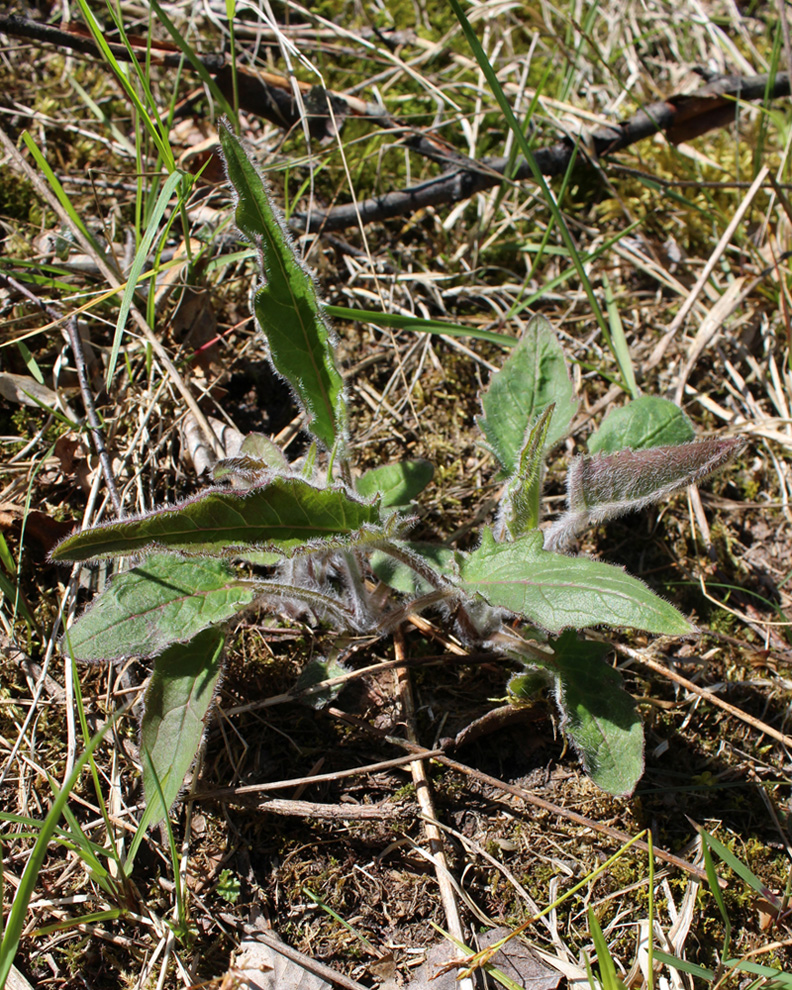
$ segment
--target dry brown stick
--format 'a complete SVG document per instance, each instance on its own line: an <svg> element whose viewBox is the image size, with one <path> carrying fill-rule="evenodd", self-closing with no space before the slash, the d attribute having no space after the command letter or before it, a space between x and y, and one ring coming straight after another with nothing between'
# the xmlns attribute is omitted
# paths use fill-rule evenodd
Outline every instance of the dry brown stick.
<svg viewBox="0 0 792 990"><path fill-rule="evenodd" d="M344 820L386 820L413 817L414 813L406 809L401 809L386 802L376 805L333 804L284 799L269 799L249 806L260 812L267 812L287 816L343 821Z"/></svg>
<svg viewBox="0 0 792 990"><path fill-rule="evenodd" d="M111 461L104 443L104 434L97 414L89 381L86 362L76 316L72 316L66 321L70 344L75 363L79 384L93 443L100 462L108 492L118 519L124 518L124 511L113 473Z"/></svg>
<svg viewBox="0 0 792 990"><path fill-rule="evenodd" d="M507 157L486 158L477 163L434 134L405 124L392 117L383 106L305 83L299 83L310 115L309 129L322 132L347 115L369 118L375 125L401 135L404 146L430 159L453 167L439 176L415 186L362 201L292 216L293 227L310 232L329 232L411 214L423 208L454 204L503 182L510 163ZM664 132L672 143L684 142L733 121L736 100L776 99L790 94L789 73L778 73L771 79L767 74L748 77L730 75L713 81L690 94L677 94L646 106L626 120L597 128L587 133L585 149L594 162L656 133ZM286 78L237 66L239 107L288 130L299 122L302 110ZM0 31L100 55L92 38L79 32L65 31L11 15L0 18ZM580 142L566 137L552 146L535 151L534 157L544 176L564 174L581 146ZM220 56L199 56L200 61L215 74L215 81L226 95L231 96L231 69ZM183 64L183 55L170 43L157 42L154 53L160 65ZM509 177L516 182L533 178L533 173L525 158L519 158ZM149 40L135 38L140 58L151 57ZM115 46L118 57L130 58L123 46Z"/></svg>
<svg viewBox="0 0 792 990"><path fill-rule="evenodd" d="M720 708L756 730L773 738L788 747L792 748L792 737L783 733L764 722L723 700L712 692L695 684L666 666L646 656L639 652L618 644L612 644L616 651L637 661L700 697L715 706Z"/></svg>
<svg viewBox="0 0 792 990"><path fill-rule="evenodd" d="M13 14L0 15L0 32L11 36L24 38L40 44L50 44L98 58L102 58L102 52L90 33L79 25L61 28L39 22ZM153 42L149 39L127 35L133 54L129 52L124 44L108 42L108 46L116 59L120 61L132 61L134 56L144 62L148 56L151 64L163 65L177 68L186 62L183 53L172 43L160 41ZM217 71L225 65L224 54L200 55L194 56L208 71Z"/></svg>
<svg viewBox="0 0 792 990"><path fill-rule="evenodd" d="M255 929L250 931L250 938L263 943L287 958L295 962L307 971L312 973L329 982L349 990L368 990L370 989L343 974L332 969L328 966L302 953L273 936L259 930ZM237 918L233 922L237 924Z"/></svg>
<svg viewBox="0 0 792 990"><path fill-rule="evenodd" d="M369 665L323 681L298 691L287 692L258 701L235 706L224 709L224 714L228 716L241 713L268 708L297 701L334 687L400 666L413 667L423 667L441 664L473 664L504 660L503 656L492 652L468 653L463 650L459 653L384 661ZM416 617L411 616L408 621L418 628L424 628L413 621ZM448 643L453 647L453 643L449 639Z"/></svg>
<svg viewBox="0 0 792 990"><path fill-rule="evenodd" d="M707 261L699 277L662 338L654 348L648 360L644 365L644 371L650 370L659 364L672 340L696 302L700 294L713 272L723 253L731 242L732 237L769 174L769 167L763 166L760 170Z"/></svg>
<svg viewBox="0 0 792 990"><path fill-rule="evenodd" d="M365 117L379 127L405 135L405 143L420 154L446 165L468 161L465 156L438 137L395 120L382 105L301 81L295 82L303 96L303 101L296 100L290 79L275 73L251 69L243 65L229 66L223 54L194 54L194 60L212 73L219 89L231 104L234 93L234 77L239 108L269 121L287 131L300 123L303 110L307 111L309 130L324 137L333 120L343 120L346 116ZM66 29L44 24L11 14L0 17L0 33L28 39L37 44L52 44L59 48L78 52L100 60L103 54L91 35L79 25ZM137 61L174 68L191 68L181 51L171 42L127 34L130 47L110 41L109 48L118 61ZM196 100L195 94L179 105L182 112Z"/></svg>
<svg viewBox="0 0 792 990"><path fill-rule="evenodd" d="M540 798L517 785L510 784L444 756L437 759L445 765L490 786L507 792L532 805L607 836L622 844L632 841L633 837L626 833L602 824ZM655 845L653 849L654 856L663 861L703 880L707 879L705 871ZM648 852L648 845L642 841L633 842L633 847Z"/></svg>
<svg viewBox="0 0 792 990"><path fill-rule="evenodd" d="M624 844L632 841L633 837L622 831L600 823L538 797L520 786L511 784L474 769L447 756L431 757L452 769L479 782L517 797L531 805L602 834L615 841ZM358 718L332 706L325 710L330 714L392 743L407 751L423 757L428 751L405 740L384 733ZM657 858L702 880L707 880L706 872L693 864L674 855L655 845L652 851ZM649 852L647 844L642 841L633 842L633 847Z"/></svg>
<svg viewBox="0 0 792 990"><path fill-rule="evenodd" d="M407 755L393 759L339 771L271 782L261 784L247 785L234 788L225 788L198 792L192 796L192 800L211 799L226 799L311 784L337 781L348 777L365 775L403 766L414 761L414 756ZM429 752L433 756L443 755L444 750L439 748Z"/></svg>
<svg viewBox="0 0 792 990"><path fill-rule="evenodd" d="M417 800L424 818L423 827L429 843L430 859L434 866L449 935L458 942L464 942L464 933L457 903L456 893L450 878L450 871L442 832L435 822L437 817L431 790L431 785L424 758L420 757L410 764ZM412 744L417 745L414 698L408 666L401 666L394 670L398 695L401 701L407 734ZM395 656L397 660L405 660L405 643L403 629L398 626L393 635ZM473 990L472 981L468 978L459 981L463 990Z"/></svg>
<svg viewBox="0 0 792 990"><path fill-rule="evenodd" d="M788 73L778 73L771 82L767 74L752 77L730 76L716 80L690 94L679 94L648 105L627 120L590 131L583 146L594 161L619 151L658 132L664 132L672 143L687 141L734 120L736 102L760 99L767 95L772 99L788 96L791 92ZM456 167L410 188L324 210L314 209L309 216L300 214L293 216L294 226L312 231L332 231L391 218L407 216L421 209L457 203L503 182L509 163L506 157L484 159L475 167ZM533 155L543 175L553 176L565 173L574 154L582 146L567 137L550 147L537 150ZM520 157L510 177L513 182L531 179L533 174L526 160Z"/></svg>
<svg viewBox="0 0 792 990"><path fill-rule="evenodd" d="M72 315L66 322L69 341L76 367L79 385L94 447L98 456L110 498L119 519L124 515L121 501L117 488L110 459L104 443L104 433L97 414L88 378L86 361L83 350L76 316ZM64 317L54 308L46 304L15 279L0 273L0 284L5 284L17 291L39 308L55 323L60 322Z"/></svg>

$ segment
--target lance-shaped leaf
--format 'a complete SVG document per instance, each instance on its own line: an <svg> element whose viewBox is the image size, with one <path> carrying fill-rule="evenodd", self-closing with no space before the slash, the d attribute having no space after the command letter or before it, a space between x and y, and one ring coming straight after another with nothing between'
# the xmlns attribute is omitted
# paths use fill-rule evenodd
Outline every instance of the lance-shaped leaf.
<svg viewBox="0 0 792 990"><path fill-rule="evenodd" d="M631 627L656 633L677 635L689 633L694 629L675 608L652 592L645 584L617 567L582 557L569 557L542 550L542 533L532 532L512 542L496 543L491 533L485 529L480 548L459 559L460 575L459 585L467 594L480 596L491 605L521 615L529 621L551 632L596 626Z"/></svg>
<svg viewBox="0 0 792 990"><path fill-rule="evenodd" d="M605 417L600 426L588 439L587 444L590 453L611 453L626 448L637 450L650 447L682 444L695 440L695 433L691 422L681 408L669 400L656 396L643 396L611 412Z"/></svg>
<svg viewBox="0 0 792 990"><path fill-rule="evenodd" d="M551 403L527 432L518 460L518 468L506 486L498 508L498 516L494 531L496 540L514 539L539 525L541 483L544 452L548 431L556 404Z"/></svg>
<svg viewBox="0 0 792 990"><path fill-rule="evenodd" d="M225 638L218 629L206 629L186 643L173 645L156 658L145 700L141 726L141 756L143 764L143 785L147 805L155 807L148 821L153 825L165 816L178 795L186 775L195 758L205 727L205 720L215 693L221 670L221 661Z"/></svg>
<svg viewBox="0 0 792 990"><path fill-rule="evenodd" d="M492 376L488 389L482 398L483 416L478 421L492 451L505 473L514 475L528 429L551 403L555 403L555 410L545 438L546 449L551 447L566 435L577 406L563 351L550 324L544 317L536 316L529 323L524 335L509 355L502 369Z"/></svg>
<svg viewBox="0 0 792 990"><path fill-rule="evenodd" d="M71 628L65 637L66 647L76 659L85 661L106 660L135 656L149 657L159 653L173 642L186 642L207 626L223 623L254 600L255 592L250 586L244 586L223 561L197 558L185 559L163 554L150 556L138 567L118 575Z"/></svg>
<svg viewBox="0 0 792 990"><path fill-rule="evenodd" d="M554 653L552 668L557 678L557 702L562 713L562 727L580 755L587 773L598 786L615 795L631 794L644 770L644 740L641 720L636 712L633 700L623 687L620 675L603 660L609 648L606 644L580 639L572 632L566 632L553 645Z"/></svg>
<svg viewBox="0 0 792 990"><path fill-rule="evenodd" d="M371 497L378 493L381 495L381 506L386 508L407 506L431 481L434 475L434 467L431 462L423 459L415 459L380 466L367 471L357 481L356 486L358 493L365 497Z"/></svg>
<svg viewBox="0 0 792 990"><path fill-rule="evenodd" d="M572 460L567 477L567 512L547 531L545 544L548 549L565 547L584 528L641 508L667 497L676 491L700 480L725 465L746 444L742 438L724 438L697 441L676 445L649 448L635 451L624 449L612 454L579 457Z"/></svg>
<svg viewBox="0 0 792 990"><path fill-rule="evenodd" d="M378 503L367 504L341 488L316 488L302 478L276 478L246 491L209 490L187 501L140 518L110 523L66 537L52 552L53 560L77 560L131 554L152 546L178 552L204 554L231 555L234 549L257 547L287 551L311 541L351 533L381 520Z"/></svg>
<svg viewBox="0 0 792 990"><path fill-rule="evenodd" d="M347 420L342 377L336 365L334 353L335 340L324 311L318 300L314 281L299 260L287 229L273 206L262 177L239 141L224 122L219 129L228 177L236 192L236 224L257 249L265 284L256 293L254 308L256 318L269 343L271 360L275 368L290 384L307 413L310 431L329 448L345 437Z"/></svg>

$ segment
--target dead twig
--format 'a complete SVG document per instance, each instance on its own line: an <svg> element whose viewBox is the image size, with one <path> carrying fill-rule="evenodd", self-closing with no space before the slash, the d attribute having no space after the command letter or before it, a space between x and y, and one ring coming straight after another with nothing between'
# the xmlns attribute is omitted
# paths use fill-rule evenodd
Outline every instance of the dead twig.
<svg viewBox="0 0 792 990"><path fill-rule="evenodd" d="M343 974L332 969L328 966L302 953L271 935L257 929L251 929L250 937L265 944L280 954L296 963L307 971L314 974L324 980L347 990L368 990L368 988ZM238 925L237 919L233 919L229 924Z"/></svg>
<svg viewBox="0 0 792 990"><path fill-rule="evenodd" d="M456 893L451 879L449 863L445 850L442 832L435 822L437 817L431 790L431 784L424 760L422 756L410 764L417 800L424 818L423 826L429 845L430 859L434 866L449 933L454 940L462 943L465 938L457 903ZM401 702L407 733L412 743L417 745L415 707L409 668L397 667L394 671L398 695ZM394 632L393 640L396 659L405 660L405 643L403 631L400 626ZM473 981L465 977L459 984L462 990L473 990Z"/></svg>
<svg viewBox="0 0 792 990"><path fill-rule="evenodd" d="M81 394L92 439L99 460L109 494L118 518L123 518L124 514L111 463L104 442L104 434L96 410L88 378L86 362L76 316L72 316L66 322L69 342L75 362ZM0 273L0 283L17 291L39 308L54 322L59 322L64 318L56 309L46 304L15 279Z"/></svg>
<svg viewBox="0 0 792 990"><path fill-rule="evenodd" d="M11 36L24 38L40 44L48 44L98 58L102 57L101 51L88 30L83 25L71 24L61 27L42 23L14 14L0 15L0 32ZM159 40L152 44L151 39L128 34L128 39L133 55L123 43L108 41L108 47L118 61L132 61L134 56L145 62L148 53L150 63L177 68L184 64L184 55L175 44ZM222 54L196 55L201 64L210 71L217 71L224 66L226 57Z"/></svg>
<svg viewBox="0 0 792 990"><path fill-rule="evenodd" d="M269 799L249 806L259 812L288 816L339 821L352 820L390 820L402 818L413 817L413 813L386 802L376 805L332 804L283 799Z"/></svg>
<svg viewBox="0 0 792 990"><path fill-rule="evenodd" d="M531 805L604 835L623 845L632 841L632 837L626 833L544 800L517 785L511 784L474 769L447 756L432 757L442 764L468 777L495 789L512 795ZM393 744L424 758L429 751L408 741L379 731L365 721L333 707L328 707L327 712L379 738L383 737ZM701 880L707 880L706 871L654 845L653 852L657 858ZM648 846L642 841L633 842L633 848L648 852Z"/></svg>
<svg viewBox="0 0 792 990"><path fill-rule="evenodd" d="M306 111L311 134L328 135L348 116L370 119L375 126L400 134L402 145L438 163L453 166L442 174L411 187L360 201L292 215L292 226L303 232L330 232L410 215L422 209L455 204L502 183L509 173L509 181L518 182L533 178L532 168L524 158L492 157L475 162L436 134L399 122L380 104L299 81L300 100L295 98L292 81L281 75L237 66L236 72L239 108L288 130L298 124ZM790 73L750 76L728 75L710 82L692 93L676 94L648 105L623 121L589 130L583 142L567 137L534 153L535 162L545 176L565 174L575 154L594 163L661 131L676 145L734 121L737 102L790 96ZM52 44L100 57L101 53L84 27L59 29L14 15L0 16L0 32ZM134 56L167 66L183 64L183 56L173 43L133 37L129 40ZM213 75L221 91L229 100L232 96L232 71L222 56L196 56ZM110 45L118 58L132 58L123 45Z"/></svg>
<svg viewBox="0 0 792 990"><path fill-rule="evenodd" d="M104 443L104 434L96 410L87 374L87 368L76 316L71 316L66 323L70 345L75 362L80 389L93 443L103 472L107 489L118 519L124 518L124 512L120 496L116 484L109 455Z"/></svg>
<svg viewBox="0 0 792 990"><path fill-rule="evenodd" d="M668 667L637 651L620 644L612 644L613 648L618 652L646 666L706 701L735 717L759 732L769 736L787 747L792 749L792 737L778 730L718 697L715 693L705 688L700 687Z"/></svg>
<svg viewBox="0 0 792 990"><path fill-rule="evenodd" d="M575 152L587 152L590 161L596 162L659 132L663 132L674 145L687 141L733 121L737 102L765 98L776 99L790 95L790 82L788 73L777 73L771 82L767 74L750 77L725 76L689 94L678 94L650 104L622 122L593 129L582 144L566 137L550 147L537 150L533 155L543 175L554 176L565 173ZM313 209L310 215L298 214L293 217L294 226L312 232L331 231L410 215L421 209L458 203L503 182L509 165L508 157L485 158L473 168L467 165L449 170L438 176L406 189L325 210ZM510 175L510 180L516 183L533 177L528 161L520 157Z"/></svg>
<svg viewBox="0 0 792 990"><path fill-rule="evenodd" d="M366 775L400 767L412 762L415 758L409 755L350 769L259 784L245 785L234 788L225 788L198 792L191 796L193 801L209 799L216 800L226 800L254 794L318 783L333 782L350 777ZM438 756L443 754L443 749L430 750L430 756Z"/></svg>

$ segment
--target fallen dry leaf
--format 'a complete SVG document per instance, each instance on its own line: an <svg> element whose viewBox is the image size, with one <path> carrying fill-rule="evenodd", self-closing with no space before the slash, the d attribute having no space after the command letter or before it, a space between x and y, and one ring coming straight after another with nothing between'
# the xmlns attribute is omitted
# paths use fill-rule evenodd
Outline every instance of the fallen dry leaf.
<svg viewBox="0 0 792 990"><path fill-rule="evenodd" d="M183 443L182 450L184 459L193 466L195 473L199 476L211 469L218 460L193 414L188 414L183 421L182 432ZM212 417L208 417L209 422L223 446L226 457L236 457L239 453L245 435L229 424Z"/></svg>
<svg viewBox="0 0 792 990"><path fill-rule="evenodd" d="M12 530L18 538L22 533L22 523L24 519L24 537L26 545L32 544L37 558L42 560L46 558L57 543L74 530L76 523L71 520L62 521L55 519L48 513L38 510L28 510L26 515L24 507L10 502L2 502L0 506L0 532Z"/></svg>
<svg viewBox="0 0 792 990"><path fill-rule="evenodd" d="M59 394L49 387L38 382L33 377L3 372L0 375L0 395L10 401L23 405L36 408L44 407L63 411L72 419L77 419L65 400L59 397Z"/></svg>
<svg viewBox="0 0 792 990"><path fill-rule="evenodd" d="M256 939L242 942L221 985L222 990L295 990L331 990L330 984Z"/></svg>

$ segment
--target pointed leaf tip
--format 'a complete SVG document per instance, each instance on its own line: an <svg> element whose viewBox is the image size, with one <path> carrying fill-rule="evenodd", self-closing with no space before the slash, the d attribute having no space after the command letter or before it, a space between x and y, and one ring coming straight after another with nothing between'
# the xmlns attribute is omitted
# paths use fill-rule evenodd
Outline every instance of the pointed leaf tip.
<svg viewBox="0 0 792 990"><path fill-rule="evenodd" d="M255 296L254 315L269 344L271 361L277 372L288 381L307 414L309 429L328 449L346 438L347 416L343 379L335 361L335 338L324 310L318 299L315 283L297 255L289 232L279 213L274 207L265 182L252 159L226 123L219 131L228 178L236 193L235 221L238 227L257 249L264 283Z"/></svg>
<svg viewBox="0 0 792 990"><path fill-rule="evenodd" d="M210 489L187 501L140 518L110 523L77 533L61 542L52 553L52 560L79 560L132 554L153 546L180 553L228 555L237 549L269 547L288 551L307 542L342 536L380 522L380 503L367 504L341 488L317 488L303 479L277 477L246 491Z"/></svg>
<svg viewBox="0 0 792 990"><path fill-rule="evenodd" d="M206 726L206 719L218 685L225 637L218 629L206 629L187 643L174 644L155 660L152 676L146 695L141 725L141 753L143 761L143 785L147 804L156 807L149 823L156 823L166 815L181 790L185 776L194 760Z"/></svg>
<svg viewBox="0 0 792 990"><path fill-rule="evenodd" d="M501 370L493 375L488 388L482 398L483 416L478 420L489 445L504 472L513 475L528 429L551 403L556 404L545 439L545 448L550 448L566 435L577 408L577 402L562 348L550 323L543 316L533 316L523 336L508 356Z"/></svg>
<svg viewBox="0 0 792 990"><path fill-rule="evenodd" d="M685 443L635 450L625 449L609 454L575 458L570 467L568 478L569 509L573 512L585 511L595 523L658 501L720 469L746 444L744 438L714 438Z"/></svg>

